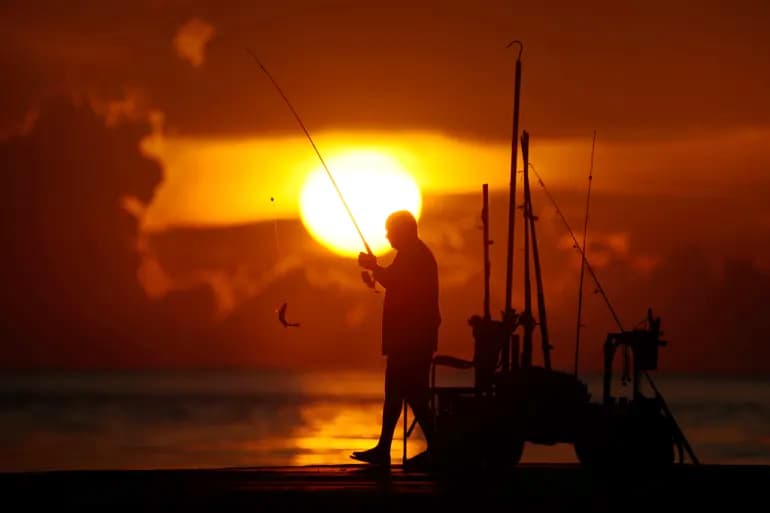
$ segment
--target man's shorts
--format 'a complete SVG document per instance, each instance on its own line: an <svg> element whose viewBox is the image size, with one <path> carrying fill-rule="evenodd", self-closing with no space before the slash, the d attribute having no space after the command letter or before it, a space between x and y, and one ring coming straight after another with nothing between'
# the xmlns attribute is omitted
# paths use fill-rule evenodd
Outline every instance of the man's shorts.
<svg viewBox="0 0 770 513"><path fill-rule="evenodd" d="M385 391L387 395L394 395L404 398L427 398L429 390L429 381L432 356L422 357L417 358L413 357L399 357L389 356L387 362L385 378Z"/></svg>

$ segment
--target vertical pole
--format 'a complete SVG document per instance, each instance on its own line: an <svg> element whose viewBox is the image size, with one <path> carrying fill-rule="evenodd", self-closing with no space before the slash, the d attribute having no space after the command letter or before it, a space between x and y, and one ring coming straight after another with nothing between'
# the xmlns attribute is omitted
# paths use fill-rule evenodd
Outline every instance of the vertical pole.
<svg viewBox="0 0 770 513"><path fill-rule="evenodd" d="M605 405L611 405L612 401L611 393L612 371L614 357L617 343L617 339L612 334L608 334L603 346L604 362L603 382L602 403Z"/></svg>
<svg viewBox="0 0 770 513"><path fill-rule="evenodd" d="M529 173L528 169L525 165L523 172L524 198L523 212L524 230L524 310L523 314L524 334L522 353L522 367L530 367L532 362L532 342L534 326L534 318L532 310L531 294L530 249L530 237L531 227L529 221L531 214L530 206ZM522 139L522 155L524 163L528 162L528 136L525 130Z"/></svg>
<svg viewBox="0 0 770 513"><path fill-rule="evenodd" d="M510 361L511 361L511 365L513 369L518 369L520 364L518 359L520 351L520 338L519 334L513 334L511 337L511 353L513 356Z"/></svg>
<svg viewBox="0 0 770 513"><path fill-rule="evenodd" d="M535 223L536 217L533 212L531 193L527 171L525 171L526 181L525 190L528 213L528 221L530 228L529 232L531 237L534 268L536 282L537 296L538 317L540 328L540 332L544 367L549 370L551 369L549 333L547 323L546 308L540 262ZM528 170L529 164L529 133L525 130L522 135L522 154L524 158L524 167Z"/></svg>
<svg viewBox="0 0 770 513"><path fill-rule="evenodd" d="M512 135L511 142L510 177L509 196L508 229L506 271L506 282L505 312L508 316L512 310L513 266L514 229L515 223L516 197L516 174L518 142L519 122L519 112L521 80L521 49L516 62L515 69L514 102Z"/></svg>
<svg viewBox="0 0 770 513"><path fill-rule="evenodd" d="M402 465L406 465L407 455L407 443L408 435L407 412L407 402L405 399L403 402L403 446L402 461Z"/></svg>
<svg viewBox="0 0 770 513"><path fill-rule="evenodd" d="M489 211L488 188L488 184L482 184L482 193L483 203L482 212L483 234L483 247L484 269L484 320L487 321L491 320L490 305L490 271L489 246L491 243L489 240Z"/></svg>

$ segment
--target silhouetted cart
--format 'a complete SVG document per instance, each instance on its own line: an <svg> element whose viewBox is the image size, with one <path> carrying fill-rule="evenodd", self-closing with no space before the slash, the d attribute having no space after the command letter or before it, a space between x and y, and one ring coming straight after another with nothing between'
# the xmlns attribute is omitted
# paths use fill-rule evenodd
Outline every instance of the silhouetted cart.
<svg viewBox="0 0 770 513"><path fill-rule="evenodd" d="M484 314L470 317L474 348L472 361L444 355L434 357L431 381L431 403L435 418L435 445L430 463L437 469L460 469L472 471L482 468L497 468L518 464L526 442L549 445L560 443L573 444L578 459L583 465L604 470L646 468L662 469L673 465L676 448L681 463L686 451L694 464L699 462L647 371L657 370L659 348L666 344L660 338L660 321L649 309L645 328L628 331L623 329L574 235L567 225L575 245L620 328L619 332L609 334L604 344L604 370L601 402L592 402L587 385L578 378L576 346L575 372L567 373L552 369L545 302L535 221L530 190L529 135L523 130L521 137L523 168L523 204L521 208L524 232L524 308L519 312L511 307L514 221L516 206L519 92L521 79L521 51L516 63L508 235L508 255L506 283L506 307L500 320L491 319L489 300L489 236L488 187L484 183L482 212L484 263ZM443 366L473 371L473 385L465 387L436 385L436 369ZM611 392L613 360L618 349L622 351L624 366L623 380L633 382L631 398L613 396ZM535 366L532 360L534 332L539 331L543 366ZM646 379L653 394L649 397L642 393L642 379ZM406 441L416 423L407 429L405 416L404 456L406 460ZM532 274L534 274L537 317L533 305ZM633 362L633 369L629 376L629 362ZM578 343L580 322L578 317Z"/></svg>

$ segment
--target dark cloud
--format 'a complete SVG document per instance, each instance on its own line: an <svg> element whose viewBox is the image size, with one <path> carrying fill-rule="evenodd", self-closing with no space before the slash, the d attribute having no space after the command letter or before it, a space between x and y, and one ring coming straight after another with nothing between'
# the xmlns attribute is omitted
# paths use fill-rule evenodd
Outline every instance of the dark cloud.
<svg viewBox="0 0 770 513"><path fill-rule="evenodd" d="M0 145L0 159L3 164L3 183L0 268L4 285L0 297L4 366L115 366L154 362L154 356L170 353L157 345L187 331L213 311L210 291L202 290L169 296L157 304L150 303L136 276L140 265L138 219L122 207L126 197L141 205L150 202L162 177L161 167L139 153L139 141L146 133L147 127L134 124L120 124L111 128L87 107L78 107L63 99L45 105L29 135L11 138ZM194 319L183 331L176 330L176 318Z"/></svg>
<svg viewBox="0 0 770 513"><path fill-rule="evenodd" d="M513 37L525 41L522 123L538 136L588 135L594 127L607 138L656 137L729 130L749 126L767 126L770 119L770 72L764 60L770 49L766 28L770 15L766 2L702 3L695 7L686 2L598 3L589 7L566 2L561 5L494 1L421 4L378 4L343 1L318 3L298 0L267 5L250 2L133 2L130 7L88 2L76 8L53 2L5 2L1 32L7 36L0 62L4 82L3 113L16 122L49 89L115 98L127 87L145 90L154 107L166 112L169 128L188 134L297 132L293 122L268 82L243 49L253 47L280 82L312 129L427 129L483 139L507 140L510 133L513 51L503 48ZM217 31L207 47L205 63L195 68L176 56L173 40L180 26L194 17Z"/></svg>
<svg viewBox="0 0 770 513"><path fill-rule="evenodd" d="M663 320L664 338L669 344L662 349L661 366L662 371L679 370L707 373L712 372L765 374L770 370L767 364L770 353L767 342L770 338L770 332L765 321L770 312L770 273L763 271L747 260L720 258L714 265L714 256L701 247L692 244L667 249L655 270L647 273L630 273L628 267L618 266L608 274L617 305L623 309L626 328L632 328L644 316L639 314L649 305ZM638 313L634 318L624 312L631 311L630 306Z"/></svg>

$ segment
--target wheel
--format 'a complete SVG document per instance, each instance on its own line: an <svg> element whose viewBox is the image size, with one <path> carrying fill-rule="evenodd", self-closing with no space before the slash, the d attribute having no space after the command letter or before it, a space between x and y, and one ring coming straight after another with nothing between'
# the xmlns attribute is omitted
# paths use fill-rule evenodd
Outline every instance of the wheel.
<svg viewBox="0 0 770 513"><path fill-rule="evenodd" d="M599 437L584 437L576 439L573 445L574 451L577 458L582 467L592 470L602 470L608 468L610 461L610 457L611 451L609 445Z"/></svg>
<svg viewBox="0 0 770 513"><path fill-rule="evenodd" d="M580 418L573 446L576 457L584 468L595 470L606 468L612 452L611 447L611 437L610 420L602 406L594 404L586 405Z"/></svg>
<svg viewBox="0 0 770 513"><path fill-rule="evenodd" d="M605 417L596 416L587 427L591 428L582 431L574 442L574 449L578 460L584 467L603 472L649 471L658 473L670 468L674 461L674 443L670 425L661 415L639 415L622 413Z"/></svg>
<svg viewBox="0 0 770 513"><path fill-rule="evenodd" d="M485 450L485 462L487 467L494 471L510 470L518 465L523 454L525 441L521 436L509 434L507 437L496 440L494 446L487 446Z"/></svg>

